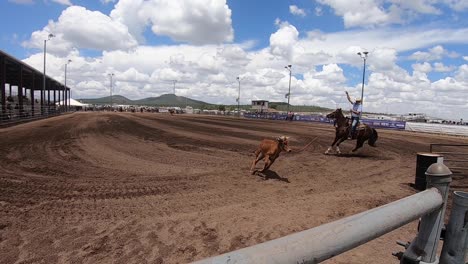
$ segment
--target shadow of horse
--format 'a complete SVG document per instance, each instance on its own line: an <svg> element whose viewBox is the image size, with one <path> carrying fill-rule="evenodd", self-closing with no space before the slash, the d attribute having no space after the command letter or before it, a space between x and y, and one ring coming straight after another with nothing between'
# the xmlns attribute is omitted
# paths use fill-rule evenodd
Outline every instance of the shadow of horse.
<svg viewBox="0 0 468 264"><path fill-rule="evenodd" d="M365 154L360 153L356 154L357 153L342 153L341 152L340 157L349 158L369 158L373 156Z"/></svg>
<svg viewBox="0 0 468 264"><path fill-rule="evenodd" d="M263 178L263 180L270 180L268 179L278 180L283 182L290 183L289 179L284 177L279 176L276 172L269 170L267 170L263 172L258 171L254 174L256 175Z"/></svg>
<svg viewBox="0 0 468 264"><path fill-rule="evenodd" d="M345 117L340 107L325 117L335 120L335 125L336 131L334 140L330 147L326 150L325 154L329 154L330 151L332 151L335 145L337 154L341 154L339 146L343 141L347 140L351 127L349 123L349 118ZM362 147L365 141L368 141L368 144L373 147L376 147L376 142L378 138L378 134L376 130L372 128L365 124L360 124L356 130L356 145L352 152L354 152L358 149Z"/></svg>

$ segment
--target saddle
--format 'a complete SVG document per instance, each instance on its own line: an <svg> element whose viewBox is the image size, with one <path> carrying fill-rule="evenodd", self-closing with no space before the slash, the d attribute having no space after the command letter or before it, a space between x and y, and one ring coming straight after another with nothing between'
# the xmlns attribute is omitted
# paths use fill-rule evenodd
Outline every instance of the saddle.
<svg viewBox="0 0 468 264"><path fill-rule="evenodd" d="M355 133L352 133L351 137L348 138L350 139L356 139L358 134L358 131L364 130L366 129L366 125L363 123L358 123L356 126L356 128L354 132ZM351 124L349 124L349 129L351 129Z"/></svg>
<svg viewBox="0 0 468 264"><path fill-rule="evenodd" d="M366 128L366 125L362 123L358 123L360 124L357 124L356 128L356 132L358 130L362 130Z"/></svg>
<svg viewBox="0 0 468 264"><path fill-rule="evenodd" d="M366 128L366 124L359 122L356 126L356 131L365 129ZM348 121L348 125L350 128L352 124L350 120Z"/></svg>

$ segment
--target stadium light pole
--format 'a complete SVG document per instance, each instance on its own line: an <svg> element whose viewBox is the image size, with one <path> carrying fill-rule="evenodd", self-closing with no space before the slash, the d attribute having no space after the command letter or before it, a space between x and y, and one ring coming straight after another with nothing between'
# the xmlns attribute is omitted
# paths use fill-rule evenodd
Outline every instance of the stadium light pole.
<svg viewBox="0 0 468 264"><path fill-rule="evenodd" d="M287 114L289 114L290 108L290 95L291 85L292 69L291 71L292 65L288 65L284 67L289 71L290 74L289 75L290 78L289 79L289 87L287 95L288 101L287 110Z"/></svg>
<svg viewBox="0 0 468 264"><path fill-rule="evenodd" d="M112 98L113 83L112 79L114 75L114 73L109 73L108 75L110 78L110 105L112 109L112 103L113 105Z"/></svg>
<svg viewBox="0 0 468 264"><path fill-rule="evenodd" d="M238 83L238 95L237 99L238 107L238 116L240 119L240 77L235 78L237 79Z"/></svg>
<svg viewBox="0 0 468 264"><path fill-rule="evenodd" d="M43 69L43 86L41 96L41 102L42 108L41 106L41 111L43 114L44 103L43 103L45 99L46 81L46 46L47 41L54 37L55 37L55 35L50 33L48 36L48 38L44 40L44 54L43 58L44 62Z"/></svg>
<svg viewBox="0 0 468 264"><path fill-rule="evenodd" d="M364 97L364 90L365 74L366 62L368 55L369 52L365 51L364 52L360 52L356 53L363 59L363 73L362 82L361 99L361 107L363 107Z"/></svg>
<svg viewBox="0 0 468 264"><path fill-rule="evenodd" d="M65 70L64 85L64 103L66 106L65 99L66 101L65 96L67 89L67 65L73 61L70 59L68 59L67 63L65 65ZM71 98L71 93L70 96Z"/></svg>

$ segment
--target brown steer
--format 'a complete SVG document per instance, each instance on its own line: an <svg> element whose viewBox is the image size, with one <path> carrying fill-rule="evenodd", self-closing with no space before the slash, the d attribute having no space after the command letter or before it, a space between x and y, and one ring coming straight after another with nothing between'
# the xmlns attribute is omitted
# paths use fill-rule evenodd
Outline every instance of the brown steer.
<svg viewBox="0 0 468 264"><path fill-rule="evenodd" d="M255 166L257 162L264 158L264 166L261 172L265 171L274 163L275 159L279 156L280 152L284 150L284 151L291 152L291 150L288 145L288 137L284 136L280 136L274 140L272 139L263 139L258 148L255 152L255 158L252 163L251 170L252 175L256 173Z"/></svg>

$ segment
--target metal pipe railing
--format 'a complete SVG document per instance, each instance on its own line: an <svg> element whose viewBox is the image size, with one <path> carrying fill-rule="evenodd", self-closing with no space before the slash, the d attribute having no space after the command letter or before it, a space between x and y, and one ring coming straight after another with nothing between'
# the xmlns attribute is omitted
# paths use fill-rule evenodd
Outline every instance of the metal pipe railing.
<svg viewBox="0 0 468 264"><path fill-rule="evenodd" d="M59 115L66 112L64 106L52 106L36 107L24 106L23 109L17 108L8 108L4 110L0 108L0 125L7 125L25 122L31 121L35 120L49 117Z"/></svg>
<svg viewBox="0 0 468 264"><path fill-rule="evenodd" d="M249 247L241 249L218 256L194 262L195 264L222 263L316 263L330 258L367 242L402 226L422 216L440 209L444 201L442 195L435 187L374 209L304 231L273 240Z"/></svg>
<svg viewBox="0 0 468 264"><path fill-rule="evenodd" d="M442 228L444 223L444 219L446 204L448 197L450 183L452 180L452 173L449 168L442 163L433 163L427 170L425 174L427 181L427 188L436 188L441 195L444 202L440 209L424 215L421 219L420 224L419 231L415 239L411 243L404 253L401 259L402 264L418 263L422 261L426 263L435 263L438 245Z"/></svg>
<svg viewBox="0 0 468 264"><path fill-rule="evenodd" d="M454 194L453 204L445 237L440 260L440 264L454 264L465 263L468 252L468 192L455 191Z"/></svg>

